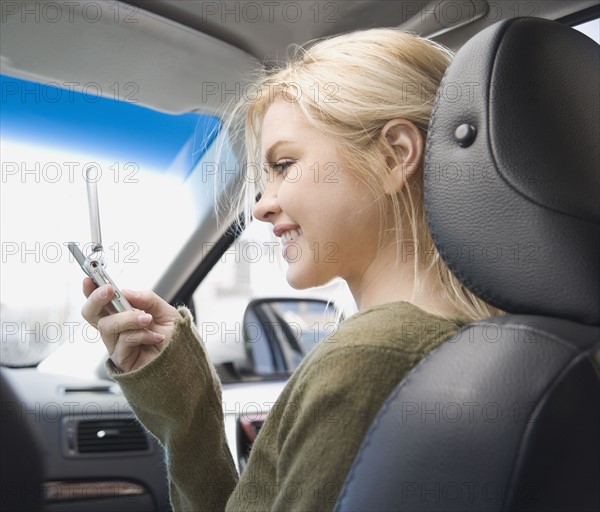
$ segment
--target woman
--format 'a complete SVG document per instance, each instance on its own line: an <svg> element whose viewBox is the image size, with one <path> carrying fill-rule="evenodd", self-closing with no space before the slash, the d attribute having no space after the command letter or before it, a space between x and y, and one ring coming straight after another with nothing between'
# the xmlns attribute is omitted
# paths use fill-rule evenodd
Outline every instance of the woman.
<svg viewBox="0 0 600 512"><path fill-rule="evenodd" d="M418 361L470 320L499 313L464 289L452 276L439 257L426 225L422 191L424 143L435 94L452 55L433 42L392 29L371 29L324 40L299 53L289 64L257 81L258 94L238 106L234 116L244 113L248 164L246 207L262 192L253 212L257 220L271 223L288 262L287 281L297 289L321 285L339 276L346 280L360 311L342 323L336 333L311 352L294 374L267 419L254 445L247 467L239 481L224 433L219 381L204 352L189 311L175 309L151 292L124 292L137 311L105 316L104 308L114 293L109 285L96 289L88 278L83 289L88 298L81 313L99 329L110 355L109 369L120 384L139 418L165 447L173 507L177 510L331 510L362 440L385 398ZM322 258L315 257L326 244L335 249Z"/></svg>

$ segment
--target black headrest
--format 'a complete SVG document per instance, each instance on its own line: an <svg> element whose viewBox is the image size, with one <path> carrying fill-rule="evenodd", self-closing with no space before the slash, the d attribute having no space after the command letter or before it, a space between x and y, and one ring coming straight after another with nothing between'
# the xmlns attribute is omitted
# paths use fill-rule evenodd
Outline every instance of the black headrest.
<svg viewBox="0 0 600 512"><path fill-rule="evenodd" d="M498 23L472 38L457 54L445 75L436 99L425 154L425 199L428 221L436 244L444 261L464 285L486 301L510 313L523 313L557 317L594 325L600 324L600 117L599 46L588 37L560 23L534 18L520 18Z"/></svg>

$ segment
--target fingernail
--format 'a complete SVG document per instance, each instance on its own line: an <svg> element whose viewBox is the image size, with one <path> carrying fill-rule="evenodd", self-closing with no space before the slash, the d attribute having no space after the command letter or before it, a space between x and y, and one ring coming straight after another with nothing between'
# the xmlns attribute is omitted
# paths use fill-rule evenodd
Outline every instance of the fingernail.
<svg viewBox="0 0 600 512"><path fill-rule="evenodd" d="M154 333L154 339L159 342L164 340L165 339L165 335L157 333Z"/></svg>
<svg viewBox="0 0 600 512"><path fill-rule="evenodd" d="M107 286L104 286L100 288L99 295L102 299L106 298L108 294Z"/></svg>
<svg viewBox="0 0 600 512"><path fill-rule="evenodd" d="M152 320L152 316L149 314L142 314L138 316L138 322L141 324L145 325L149 324Z"/></svg>

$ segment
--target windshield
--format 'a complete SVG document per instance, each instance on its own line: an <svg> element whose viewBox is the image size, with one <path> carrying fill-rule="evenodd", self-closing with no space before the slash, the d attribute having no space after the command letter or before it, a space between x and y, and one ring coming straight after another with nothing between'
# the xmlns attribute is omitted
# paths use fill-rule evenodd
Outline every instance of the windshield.
<svg viewBox="0 0 600 512"><path fill-rule="evenodd" d="M2 103L0 148L2 161L1 212L0 230L2 257L0 313L2 318L1 363L12 366L35 365L64 342L84 340L83 346L102 345L95 331L83 322L80 311L83 300L81 284L84 275L67 248L68 242L76 242L84 252L89 251L91 239L84 173L90 167L98 188L102 235L108 272L115 281L130 289L150 289L195 228L199 204L187 179L218 133L220 120L211 116L195 114L171 115L150 110L137 104L135 84L114 84L114 99L101 96L107 93L90 83L77 92L72 85L52 83L43 84L1 76Z"/></svg>

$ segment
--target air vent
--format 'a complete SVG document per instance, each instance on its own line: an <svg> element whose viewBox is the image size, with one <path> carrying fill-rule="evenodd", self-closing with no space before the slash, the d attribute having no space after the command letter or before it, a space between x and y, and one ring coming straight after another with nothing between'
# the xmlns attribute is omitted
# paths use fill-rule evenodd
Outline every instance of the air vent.
<svg viewBox="0 0 600 512"><path fill-rule="evenodd" d="M66 386L59 389L59 392L63 394L89 393L96 394L121 394L120 390L117 385L108 386L100 385L98 386Z"/></svg>
<svg viewBox="0 0 600 512"><path fill-rule="evenodd" d="M132 420L116 420L80 421L77 426L77 444L79 453L84 454L118 452L145 451L149 450L148 440L143 429L137 421Z"/></svg>

